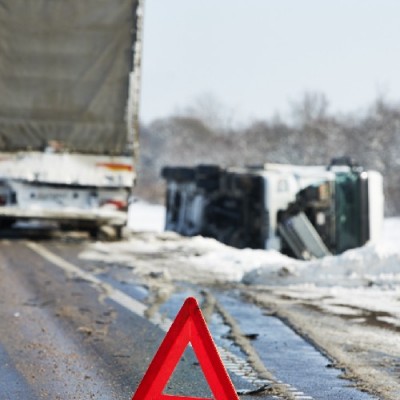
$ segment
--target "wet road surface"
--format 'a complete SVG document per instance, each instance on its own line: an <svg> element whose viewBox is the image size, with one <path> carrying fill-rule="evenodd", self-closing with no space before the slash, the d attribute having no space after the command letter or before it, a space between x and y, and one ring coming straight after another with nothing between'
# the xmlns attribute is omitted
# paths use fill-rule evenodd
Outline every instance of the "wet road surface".
<svg viewBox="0 0 400 400"><path fill-rule="evenodd" d="M160 344L171 321L187 296L195 296L200 302L222 357L241 399L344 399L365 400L374 398L355 389L348 382L338 378L341 372L331 367L330 361L280 321L254 306L243 302L237 290L223 291L178 284L174 293L161 301L153 299L149 287L138 280L117 279L125 274L120 266L82 260L78 256L86 243L85 239L66 237L33 237L26 236L0 239L0 398L4 400L22 398L26 400L49 399L130 399ZM205 381L198 362L189 348L183 356L165 390L167 394L203 397L212 397Z"/></svg>

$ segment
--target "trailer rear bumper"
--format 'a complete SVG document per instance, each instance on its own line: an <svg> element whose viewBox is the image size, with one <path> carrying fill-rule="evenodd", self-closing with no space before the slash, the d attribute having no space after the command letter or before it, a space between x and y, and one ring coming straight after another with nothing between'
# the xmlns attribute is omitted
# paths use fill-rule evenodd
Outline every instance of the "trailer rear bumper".
<svg viewBox="0 0 400 400"><path fill-rule="evenodd" d="M57 209L28 208L24 209L18 207L8 206L2 206L0 209L0 219L29 220L40 220L57 222L65 226L68 225L78 227L99 227L105 225L116 227L123 227L127 222L127 213L124 211L120 211L106 208L92 209L88 209L86 210L69 208Z"/></svg>

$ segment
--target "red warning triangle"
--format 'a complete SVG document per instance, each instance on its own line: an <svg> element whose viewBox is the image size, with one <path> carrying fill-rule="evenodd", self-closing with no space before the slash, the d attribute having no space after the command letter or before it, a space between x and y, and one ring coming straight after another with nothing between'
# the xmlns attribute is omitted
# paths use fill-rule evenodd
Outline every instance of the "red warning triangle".
<svg viewBox="0 0 400 400"><path fill-rule="evenodd" d="M174 370L189 343L191 343L215 400L239 400L234 387L218 353L217 349L197 302L195 298L189 296L184 303L171 326L159 348L142 380L131 400L212 400L210 399L169 395L163 394L164 389Z"/></svg>

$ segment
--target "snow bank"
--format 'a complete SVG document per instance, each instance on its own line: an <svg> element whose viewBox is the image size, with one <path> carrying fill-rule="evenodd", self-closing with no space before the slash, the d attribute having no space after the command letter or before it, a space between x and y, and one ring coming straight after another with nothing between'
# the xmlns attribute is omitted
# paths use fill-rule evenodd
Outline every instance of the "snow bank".
<svg viewBox="0 0 400 400"><path fill-rule="evenodd" d="M165 206L151 204L137 200L129 206L128 215L128 229L135 231L146 231L161 232L164 230L165 220Z"/></svg>
<svg viewBox="0 0 400 400"><path fill-rule="evenodd" d="M383 235L379 243L366 245L360 248L350 250L338 256L330 256L311 261L298 261L287 266L287 275L282 279L274 279L274 273L268 268L262 267L251 271L243 277L243 282L250 284L260 283L265 284L299 284L310 283L320 286L334 286L349 287L378 285L389 288L400 286L400 218L385 219Z"/></svg>
<svg viewBox="0 0 400 400"><path fill-rule="evenodd" d="M240 282L245 274L253 270L265 267L279 275L282 265L292 262L292 260L278 252L246 249L240 250L225 245L211 238L198 237L186 238L172 232L143 232L137 232L125 241L108 243L104 242L97 242L90 245L80 254L81 258L123 265L130 267L139 275L161 274L176 280L189 281L195 283Z"/></svg>
<svg viewBox="0 0 400 400"><path fill-rule="evenodd" d="M393 246L386 243L373 244L367 245L360 248L354 249L337 256L330 256L311 261L297 261L297 263L291 263L285 266L286 275L281 274L278 280L274 276L274 272L267 267L261 267L251 271L243 277L243 282L247 284L272 284L276 285L285 284L295 284L312 283L316 285L349 287L378 285L392 287L397 285L400 286L400 251ZM387 249L392 246L391 250Z"/></svg>
<svg viewBox="0 0 400 400"><path fill-rule="evenodd" d="M168 253L169 262L164 260L164 267L172 270L174 264L187 265L187 268L179 268L180 279L185 280L185 273L192 281L194 276L198 276L200 281L208 280L212 283L215 279L233 282L242 282L248 285L269 285L273 286L306 285L349 288L378 286L384 289L400 288L400 218L385 219L383 236L378 244L368 244L360 248L351 250L337 256L331 256L311 261L300 261L285 256L275 251L245 249L241 250L226 246L212 239L199 237L191 238L184 238L172 233L163 233L165 210L162 206L152 205L138 201L132 204L129 210L129 220L128 227L135 232L148 232L148 235L134 235L127 241L116 243L96 243L81 256L89 258L120 262L132 265L136 263L134 259L139 255L154 256L154 262L160 255ZM153 264L148 262L148 268Z"/></svg>

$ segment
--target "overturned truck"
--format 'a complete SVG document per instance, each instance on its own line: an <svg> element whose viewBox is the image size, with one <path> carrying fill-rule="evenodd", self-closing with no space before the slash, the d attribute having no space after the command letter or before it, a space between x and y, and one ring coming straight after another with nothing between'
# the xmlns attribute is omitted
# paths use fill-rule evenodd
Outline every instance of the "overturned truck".
<svg viewBox="0 0 400 400"><path fill-rule="evenodd" d="M383 194L382 175L375 171L367 171L348 158L333 159L329 166L300 166L281 164L267 164L259 166L239 168L222 168L216 165L201 165L194 167L165 167L161 173L167 184L166 201L166 229L188 236L201 235L214 238L226 244L239 248L274 249L294 257L305 260L343 252L364 245L367 241L378 241L383 221Z"/></svg>

